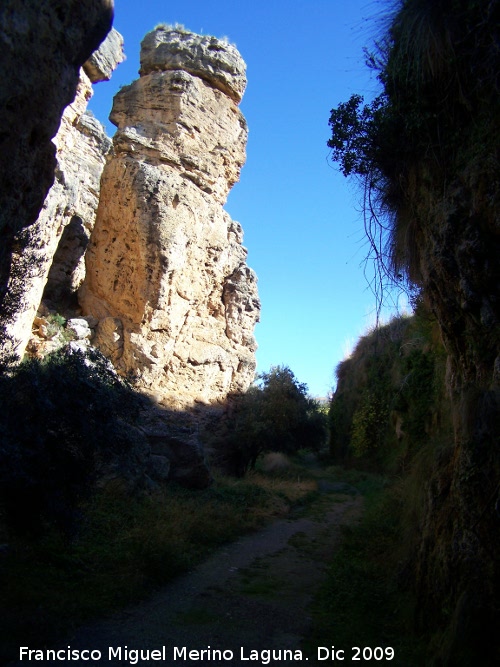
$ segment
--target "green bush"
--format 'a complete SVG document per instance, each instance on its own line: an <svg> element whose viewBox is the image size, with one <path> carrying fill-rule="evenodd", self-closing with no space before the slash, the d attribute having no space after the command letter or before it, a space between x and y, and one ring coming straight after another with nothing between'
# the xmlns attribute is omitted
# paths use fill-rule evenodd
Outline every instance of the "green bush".
<svg viewBox="0 0 500 667"><path fill-rule="evenodd" d="M355 457L359 458L374 453L379 447L383 441L384 437L384 432L387 427L388 414L388 410L384 400L371 392L367 392L363 398L362 404L354 414L352 418L352 430L351 447Z"/></svg>
<svg viewBox="0 0 500 667"><path fill-rule="evenodd" d="M408 461L409 453L415 453L432 436L437 436L439 430L448 419L449 403L444 386L446 357L441 342L435 338L435 325L420 309L412 318L398 318L360 339L350 359L343 361L337 369L338 385L329 408L330 453L336 462L353 463L384 472L395 472Z"/></svg>
<svg viewBox="0 0 500 667"><path fill-rule="evenodd" d="M225 433L217 445L226 469L233 474L241 476L250 468L254 468L258 456L265 451L277 451L289 454L295 453L300 449L319 450L326 440L326 417L315 400L308 396L306 385L299 382L288 367L278 366L259 376L260 384L251 387L247 393L236 398L229 414Z"/></svg>
<svg viewBox="0 0 500 667"><path fill-rule="evenodd" d="M71 532L76 524L79 503L88 493L99 474L111 460L124 460L133 444L133 434L125 425L137 415L138 401L134 392L111 371L107 361L96 350L84 354L65 349L41 361L30 359L0 375L0 400L2 407L0 422L0 498L9 530L14 533L36 534L40 532L47 521Z"/></svg>

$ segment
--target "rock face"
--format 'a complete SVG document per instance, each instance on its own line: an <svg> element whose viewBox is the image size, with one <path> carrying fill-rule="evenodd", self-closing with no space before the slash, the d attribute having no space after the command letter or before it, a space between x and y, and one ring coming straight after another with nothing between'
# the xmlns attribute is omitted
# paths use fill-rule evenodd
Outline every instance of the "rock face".
<svg viewBox="0 0 500 667"><path fill-rule="evenodd" d="M77 305L76 292L84 277L84 264L83 257L95 220L99 196L100 178L111 143L105 133L103 126L94 118L85 113L88 102L92 95L92 84L85 72L88 68L97 80L108 74L113 62L115 68L123 59L121 36L113 30L92 58L92 63L103 63L104 74L93 64L89 68L86 63L80 72L80 79L75 99L64 111L58 133L54 139L57 163L54 183L47 196L37 221L30 228L25 241L20 241L20 250L14 254L13 261L16 270L11 275L8 288L10 294L22 293L22 298L7 325L7 332L20 357L24 353L30 336L31 326L43 296L57 311L62 312ZM101 49L105 55L105 59L100 57Z"/></svg>
<svg viewBox="0 0 500 667"><path fill-rule="evenodd" d="M103 81L108 81L111 77L118 64L124 60L123 49L123 38L121 34L113 28L109 33L98 49L92 53L89 59L84 63L83 68L92 83L97 83Z"/></svg>
<svg viewBox="0 0 500 667"><path fill-rule="evenodd" d="M444 0L436 13L434 0L404 0L391 20L379 78L385 87L364 138L368 147L355 157L369 191L366 200L368 216L372 215L371 203L380 202L379 212L389 221L390 237L381 251L390 248L391 261L386 265L398 281L403 273L420 291L423 302L435 317L448 357L446 384L449 394L452 425L445 440L429 442L435 458L425 471L420 467L420 481L425 496L416 514L420 533L413 558L415 577L412 587L418 594L418 632L428 632L436 651L430 662L442 665L499 664L499 645L492 640L490 628L500 626L499 592L500 588L500 447L500 269L500 191L498 175L500 101L497 78L500 68L498 4L486 2L461 3L461 12L454 12L455 2ZM419 39L415 40L415 24L419 23Z"/></svg>
<svg viewBox="0 0 500 667"><path fill-rule="evenodd" d="M56 149L51 140L58 130L63 110L74 98L79 79L80 68L102 41L110 29L113 16L113 0L44 0L34 3L29 0L3 0L0 9L0 62L2 73L0 84L0 148L2 156L2 165L0 169L0 232L2 239L0 246L0 304L3 324L17 308L16 300L21 296L10 290L6 298L7 287L12 271L12 252L19 249L19 233L35 222L54 178ZM2 328L2 338L5 343L5 330Z"/></svg>
<svg viewBox="0 0 500 667"><path fill-rule="evenodd" d="M253 331L260 309L254 272L246 266L246 251L242 244L242 229L223 209L230 188L237 181L244 161L247 132L246 122L237 106L246 85L245 65L235 47L211 37L201 37L182 31L159 28L144 38L141 55L141 78L117 93L110 119L118 126L113 149L103 172L97 220L86 255L86 278L79 295L83 313L99 319L94 342L121 372L135 374L141 387L156 393L170 406L185 406L195 401L210 402L225 398L231 392L245 391L253 378L255 368Z"/></svg>
<svg viewBox="0 0 500 667"><path fill-rule="evenodd" d="M99 196L100 178L105 162L105 158L111 147L111 142L99 121L90 115L83 113L72 128L74 142L71 152L65 153L63 148L54 186L50 191L37 224L47 217L49 209L55 209L49 219L58 222L51 244L57 243L57 250L48 256L52 259L43 295L44 299L60 308L76 303L76 292L84 278L84 263L83 258L95 220ZM45 228L49 227L49 220L45 220Z"/></svg>

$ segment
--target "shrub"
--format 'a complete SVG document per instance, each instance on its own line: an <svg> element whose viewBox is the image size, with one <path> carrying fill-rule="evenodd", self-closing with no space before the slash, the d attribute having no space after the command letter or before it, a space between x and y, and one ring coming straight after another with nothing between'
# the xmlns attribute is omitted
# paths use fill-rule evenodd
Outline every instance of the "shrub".
<svg viewBox="0 0 500 667"><path fill-rule="evenodd" d="M351 358L342 362L337 369L338 384L329 409L330 452L336 462L362 464L386 472L394 472L434 434L435 435L448 418L449 407L444 386L446 356L441 342L435 339L435 323L420 308L412 318L398 318L359 340Z"/></svg>
<svg viewBox="0 0 500 667"><path fill-rule="evenodd" d="M278 366L259 376L260 385L252 386L246 394L236 397L228 417L227 432L217 444L226 468L233 474L242 476L248 468L254 468L258 455L266 451L272 451L290 454L302 449L318 450L324 443L326 438L326 417L315 400L310 398L307 393L307 386L296 379L293 373L288 367Z"/></svg>
<svg viewBox="0 0 500 667"><path fill-rule="evenodd" d="M407 283L408 289L423 288L427 295L434 295L434 272L424 270L433 238L428 231L442 224L442 218L461 207L456 219L483 220L481 233L485 234L494 217L497 204L498 144L499 137L498 52L498 4L485 0L399 0L388 22L388 29L370 51L365 51L367 65L376 72L381 88L380 94L367 105L358 93L331 110L329 122L332 130L328 145L332 150L332 160L338 163L343 174L357 176L363 188L365 229L370 242L368 259L375 262L376 279L373 284L379 296L389 286ZM495 243L493 233L485 238L487 243ZM459 239L462 233L455 227L454 236Z"/></svg>
<svg viewBox="0 0 500 667"><path fill-rule="evenodd" d="M354 414L352 418L352 436L351 445L354 455L358 458L372 454L376 451L383 441L384 435L384 431L387 427L388 417L388 410L384 400L371 392L367 392L364 396L360 407Z"/></svg>
<svg viewBox="0 0 500 667"><path fill-rule="evenodd" d="M80 500L87 495L100 472L111 460L126 457L133 443L133 432L124 424L133 419L138 409L137 399L131 389L121 381L111 369L108 362L96 350L85 354L65 348L41 361L30 359L0 375L0 399L2 406L0 422L0 499L10 531L16 533L40 533L46 520L69 532L74 529Z"/></svg>

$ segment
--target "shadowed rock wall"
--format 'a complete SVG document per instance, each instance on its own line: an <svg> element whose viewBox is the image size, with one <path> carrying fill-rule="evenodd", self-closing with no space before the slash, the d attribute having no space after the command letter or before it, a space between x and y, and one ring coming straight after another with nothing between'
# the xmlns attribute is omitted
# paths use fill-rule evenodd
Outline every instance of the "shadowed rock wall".
<svg viewBox="0 0 500 667"><path fill-rule="evenodd" d="M5 323L16 309L22 295L13 290L6 294L12 271L12 255L26 241L17 235L35 222L54 178L56 163L56 148L51 140L57 132L64 108L73 101L79 80L80 68L102 41L111 28L113 13L113 0L40 0L34 3L29 0L3 0L0 10L0 65L2 73L0 84L0 149L2 156L0 171L0 298L1 325ZM3 344L4 353L13 350L8 347ZM5 328L1 335L5 344Z"/></svg>

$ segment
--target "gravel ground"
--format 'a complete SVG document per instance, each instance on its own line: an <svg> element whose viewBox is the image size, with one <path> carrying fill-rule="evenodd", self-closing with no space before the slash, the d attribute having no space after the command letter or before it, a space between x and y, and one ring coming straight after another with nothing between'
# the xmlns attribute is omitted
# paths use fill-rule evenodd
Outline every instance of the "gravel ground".
<svg viewBox="0 0 500 667"><path fill-rule="evenodd" d="M316 665L316 656L301 652L301 641L310 626L309 605L324 576L325 568L340 533L339 527L355 520L361 511L362 500L359 495L325 486L321 511L310 517L279 520L257 533L245 537L223 548L191 572L177 579L143 603L126 609L106 619L81 628L57 649L63 651L64 664L111 666L134 664L143 666L156 665L183 665L187 667L203 664L233 667L298 663L301 659L308 667ZM93 650L95 659L67 658L68 646L73 651ZM63 661L44 658L44 664L60 665ZM11 665L33 664L33 656Z"/></svg>

